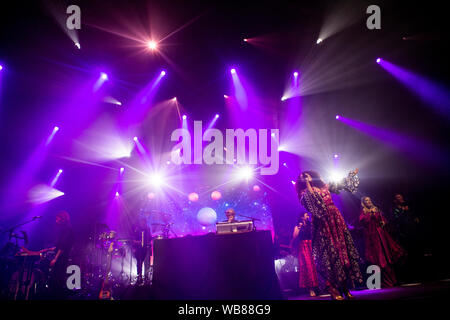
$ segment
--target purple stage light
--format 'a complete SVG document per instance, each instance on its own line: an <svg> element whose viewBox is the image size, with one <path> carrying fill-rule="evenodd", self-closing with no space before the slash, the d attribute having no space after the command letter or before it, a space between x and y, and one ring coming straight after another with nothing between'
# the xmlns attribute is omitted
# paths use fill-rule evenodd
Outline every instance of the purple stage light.
<svg viewBox="0 0 450 320"><path fill-rule="evenodd" d="M55 132L59 131L59 127L57 126L55 126L53 131Z"/></svg>
<svg viewBox="0 0 450 320"><path fill-rule="evenodd" d="M76 42L74 43L76 47L80 50L81 48L81 46L79 42Z"/></svg>
<svg viewBox="0 0 450 320"><path fill-rule="evenodd" d="M381 58L377 58L376 61L378 63L382 62L381 61Z"/></svg>
<svg viewBox="0 0 450 320"><path fill-rule="evenodd" d="M215 118L219 118L219 114L217 114L216 113Z"/></svg>
<svg viewBox="0 0 450 320"><path fill-rule="evenodd" d="M186 114L185 116L184 114L182 117L183 120L186 120L187 118Z"/></svg>
<svg viewBox="0 0 450 320"><path fill-rule="evenodd" d="M136 136L132 139L136 142L138 141L138 138Z"/></svg>
<svg viewBox="0 0 450 320"><path fill-rule="evenodd" d="M229 98L229 96L224 94L224 98L227 99Z"/></svg>
<svg viewBox="0 0 450 320"><path fill-rule="evenodd" d="M125 169L124 168L124 167L122 167L120 168L120 172L122 175Z"/></svg>
<svg viewBox="0 0 450 320"><path fill-rule="evenodd" d="M167 75L166 74L166 71L162 70L164 71L161 71L160 75L163 76Z"/></svg>
<svg viewBox="0 0 450 320"><path fill-rule="evenodd" d="M296 71L293 73L294 77L298 77L299 73Z"/></svg>
<svg viewBox="0 0 450 320"><path fill-rule="evenodd" d="M233 68L230 70L231 74L236 74L236 70L237 69Z"/></svg>
<svg viewBox="0 0 450 320"><path fill-rule="evenodd" d="M117 197L119 197L119 195L120 195L118 191L115 193L116 198Z"/></svg>
<svg viewBox="0 0 450 320"><path fill-rule="evenodd" d="M335 117L336 120L339 120L340 118L339 114L338 116L337 114Z"/></svg>
<svg viewBox="0 0 450 320"><path fill-rule="evenodd" d="M3 66L1 64L0 67L0 71L3 70Z"/></svg>
<svg viewBox="0 0 450 320"><path fill-rule="evenodd" d="M103 72L101 72L101 79L103 80L107 80L108 78L107 74Z"/></svg>
<svg viewBox="0 0 450 320"><path fill-rule="evenodd" d="M336 159L340 156L338 154L334 154L334 158Z"/></svg>

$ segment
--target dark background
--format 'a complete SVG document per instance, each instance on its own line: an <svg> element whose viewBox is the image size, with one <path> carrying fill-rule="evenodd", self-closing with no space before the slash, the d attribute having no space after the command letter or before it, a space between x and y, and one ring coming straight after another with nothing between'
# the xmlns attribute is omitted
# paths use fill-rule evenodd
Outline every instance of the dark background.
<svg viewBox="0 0 450 320"><path fill-rule="evenodd" d="M68 89L61 86L65 80L75 81L91 70L104 65L122 85L114 94L120 101L131 99L138 89L147 83L149 75L166 68L172 75L158 93L157 99L167 99L177 95L193 118L206 120L205 110L212 106L220 113L225 108L222 96L228 89L225 74L231 64L238 63L254 78L263 99L278 101L285 85L287 76L304 60L318 36L326 10L335 5L334 1L99 1L71 1L82 8L82 29L79 33L82 50L78 51L49 14L46 3L38 1L2 1L0 5L0 63L5 66L1 74L0 117L1 156L0 161L0 190L6 190L22 164L53 126L52 115L56 110L54 101L64 99ZM370 195L385 212L390 209L393 193L403 193L422 221L423 239L427 252L432 252L437 261L445 261L448 245L448 141L449 119L435 112L386 72L373 63L360 74L362 85L345 87L307 96L303 101L305 117L321 126L329 144L357 143L360 155L377 155L376 160L361 168L361 192ZM448 36L443 2L430 1L416 5L407 1L353 1L354 7L361 12L361 19L331 38L329 44L348 51L350 56L372 62L380 56L445 86L449 85ZM84 212L75 218L76 227L82 229L99 217L104 209L100 192L107 174L73 164L65 164L65 178L59 187L73 195L69 200L58 199L49 204L46 221L50 223L56 210L69 207L71 212ZM167 33L195 18L194 22L173 36L164 51L182 72L176 72L159 56L133 55L125 40L89 25L116 26L119 22L117 16L127 17L129 11L130 17L138 17L144 26L148 23L148 11L165 27ZM378 126L396 130L434 145L442 154L438 159L421 161L419 148L417 159L387 146L331 119L337 113ZM290 181L296 179L299 171L314 163L314 159L298 159L291 155L285 155L284 161L291 163L294 170L265 178L283 194L274 193L270 200L276 233L289 234L301 209ZM371 4L380 5L382 12L382 30L370 31L365 26L365 8ZM352 223L359 214L359 198L345 195L342 214ZM20 221L26 213L21 209L9 211L3 209L0 216L3 226ZM242 39L268 35L270 51L243 44ZM37 175L44 177L52 175L62 160L52 156ZM86 182L86 188L71 189L70 181ZM435 274L449 274L445 263L435 263L441 267ZM406 35L416 36L412 41L401 40ZM88 180L90 174L96 174L96 181ZM78 66L83 70L63 67L64 66ZM274 107L273 114L283 113Z"/></svg>

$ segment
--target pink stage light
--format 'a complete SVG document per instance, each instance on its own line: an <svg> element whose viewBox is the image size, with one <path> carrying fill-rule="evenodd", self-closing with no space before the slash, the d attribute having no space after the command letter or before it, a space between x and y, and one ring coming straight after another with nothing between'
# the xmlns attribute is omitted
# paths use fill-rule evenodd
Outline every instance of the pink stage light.
<svg viewBox="0 0 450 320"><path fill-rule="evenodd" d="M224 98L227 99L229 98L229 96L224 94Z"/></svg>
<svg viewBox="0 0 450 320"><path fill-rule="evenodd" d="M150 40L147 44L148 48L151 50L156 50L158 46L157 42L153 40Z"/></svg>
<svg viewBox="0 0 450 320"><path fill-rule="evenodd" d="M253 187L253 191L256 192L260 191L260 189L259 185L254 185Z"/></svg>

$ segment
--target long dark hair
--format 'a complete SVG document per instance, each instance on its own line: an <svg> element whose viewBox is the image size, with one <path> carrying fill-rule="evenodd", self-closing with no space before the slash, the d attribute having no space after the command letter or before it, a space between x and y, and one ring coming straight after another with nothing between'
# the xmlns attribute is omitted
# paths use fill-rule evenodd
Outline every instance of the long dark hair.
<svg viewBox="0 0 450 320"><path fill-rule="evenodd" d="M312 177L311 186L314 187L321 188L325 186L325 182L322 179L318 172L310 170L306 171L303 171L299 176L296 183L296 188L298 195L300 195L302 191L306 189L307 188L306 183L307 182L301 179L301 178L304 174L308 174Z"/></svg>

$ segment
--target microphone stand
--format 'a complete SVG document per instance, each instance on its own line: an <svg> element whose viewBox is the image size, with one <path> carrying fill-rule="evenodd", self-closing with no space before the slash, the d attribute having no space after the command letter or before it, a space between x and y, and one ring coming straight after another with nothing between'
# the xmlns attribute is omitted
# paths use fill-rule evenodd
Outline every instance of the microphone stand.
<svg viewBox="0 0 450 320"><path fill-rule="evenodd" d="M18 236L15 234L14 233L15 230L20 227L28 224L38 219L39 218L34 217L30 220L28 220L26 221L13 226L10 228L3 231L2 234L7 233L9 233L9 241L11 241L12 237L15 237L16 239L16 246L18 245L17 242Z"/></svg>
<svg viewBox="0 0 450 320"><path fill-rule="evenodd" d="M253 225L253 230L251 231L256 231L256 228L255 221L261 221L261 219L256 218L248 216L243 215L241 214L237 214L240 216L251 220Z"/></svg>

